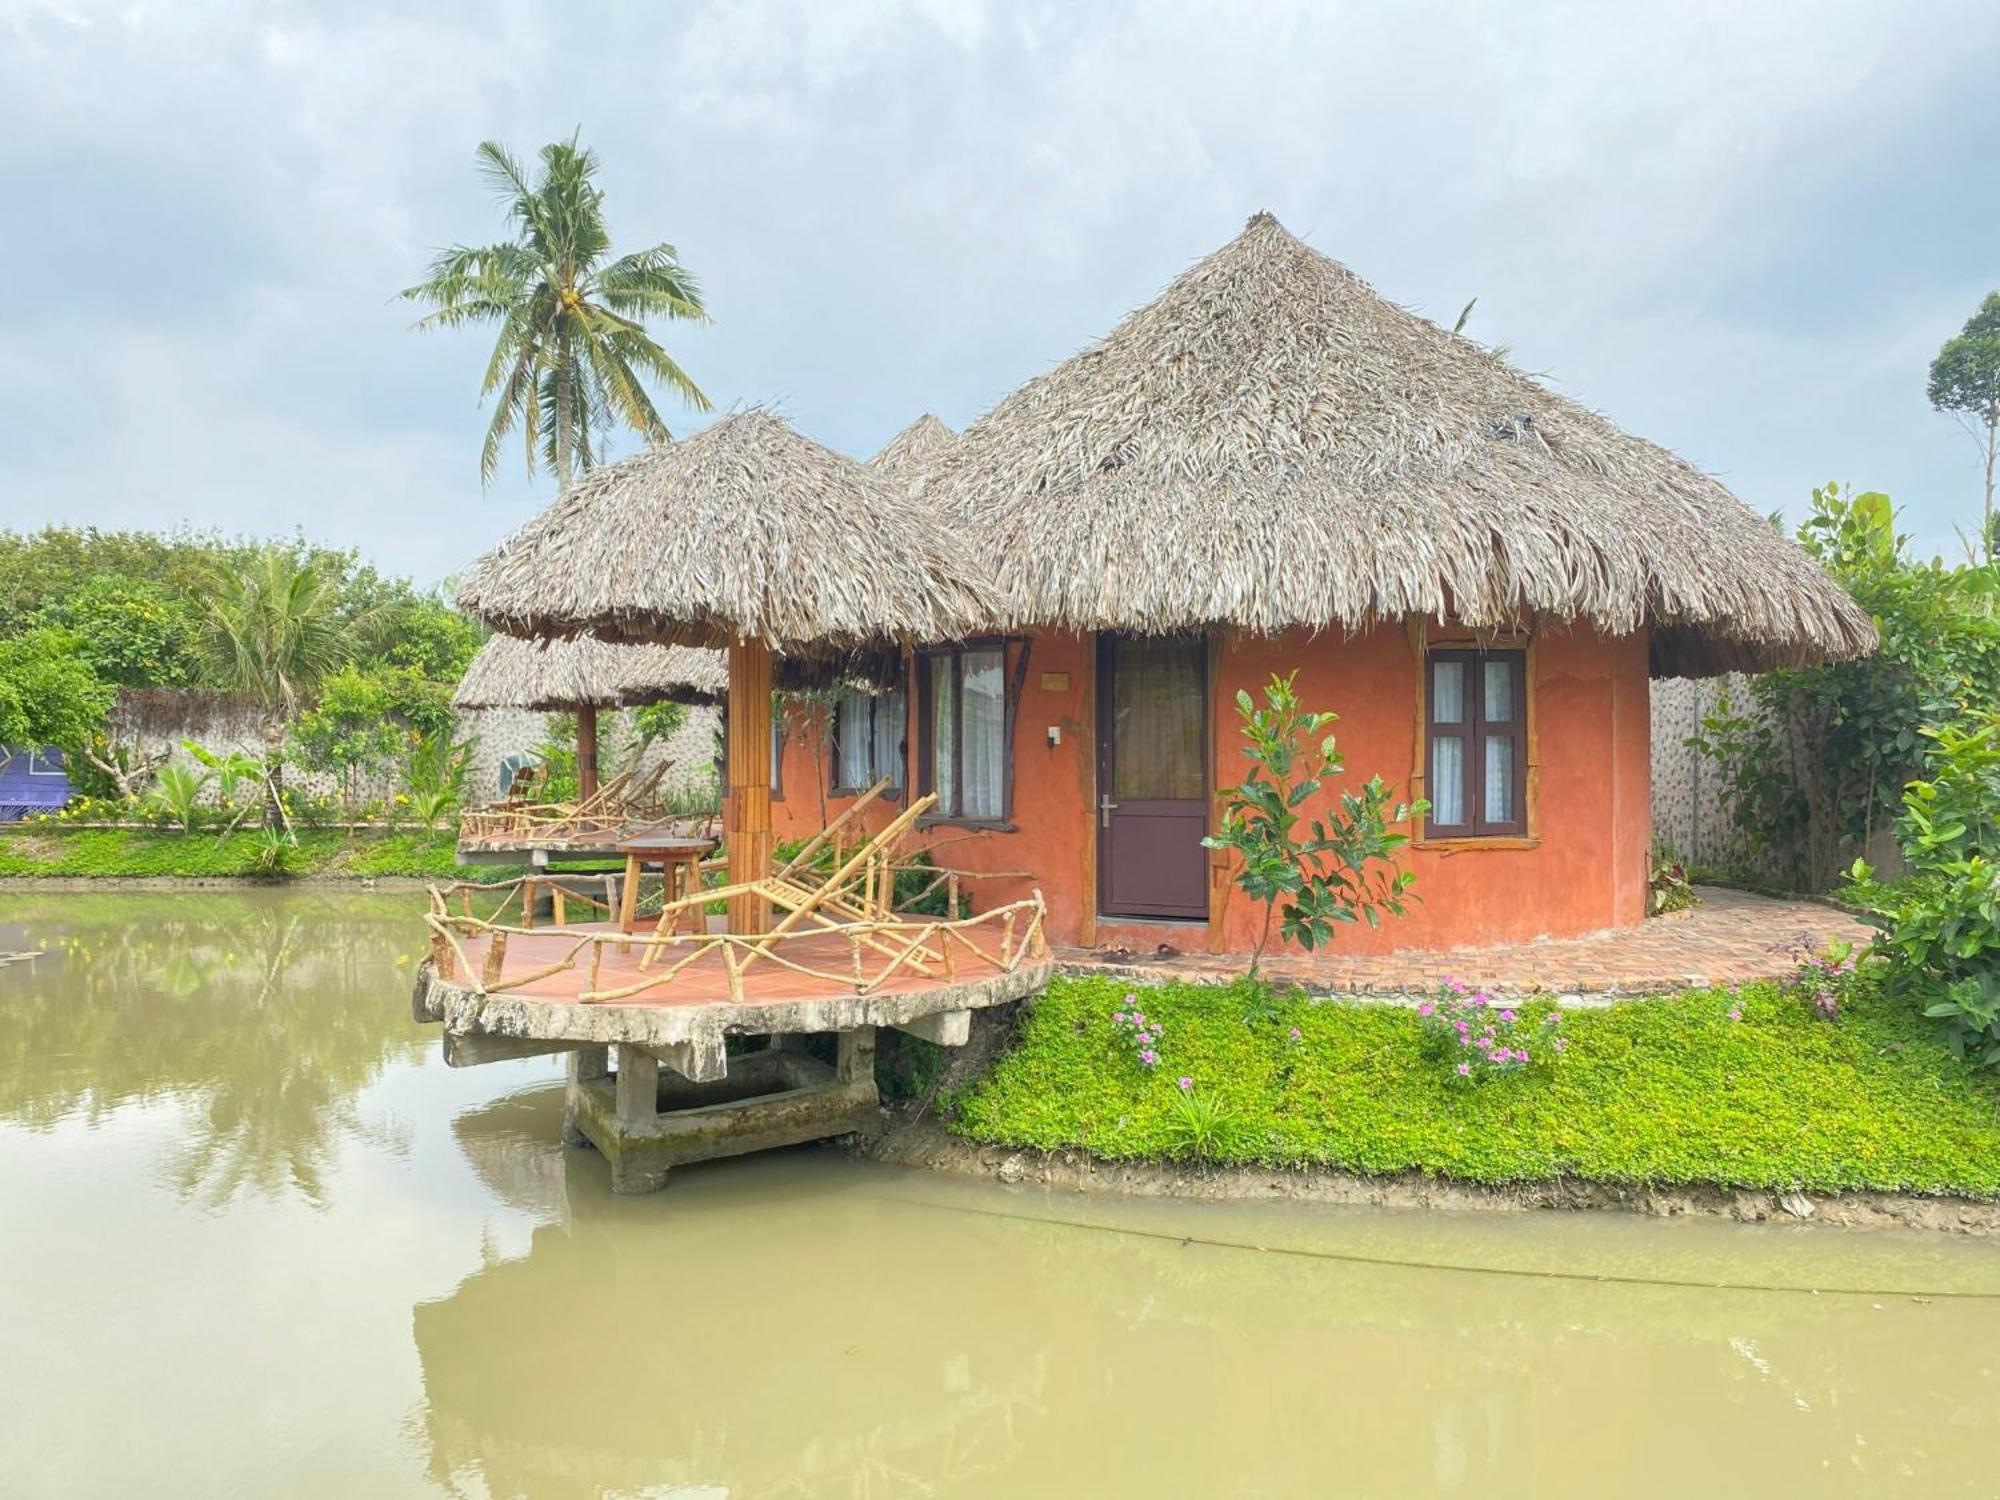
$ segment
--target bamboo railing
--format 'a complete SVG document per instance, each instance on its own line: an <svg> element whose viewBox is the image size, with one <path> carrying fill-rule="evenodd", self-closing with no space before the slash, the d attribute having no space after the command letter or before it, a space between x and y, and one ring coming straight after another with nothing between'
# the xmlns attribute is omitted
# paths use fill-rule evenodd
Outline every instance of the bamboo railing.
<svg viewBox="0 0 2000 1500"><path fill-rule="evenodd" d="M861 994L871 994L907 971L954 984L965 974L1008 973L1049 956L1041 893L964 918L888 915L861 921L828 920L812 926L757 934L722 932L626 933L562 925L539 928L498 920L532 901L526 879L482 885L467 883L432 890L427 920L433 968L440 978L465 984L481 995L512 991L563 972L582 973L579 1003L598 1004L634 999L664 989L710 958L720 967L730 1000L746 999L745 973L754 963L763 962ZM520 969L509 969L508 942L517 937L535 939L544 954L554 939L554 956ZM608 952L622 957L632 948L641 950L636 977L628 967L615 976L603 972ZM499 892L499 904L484 917L475 914L474 892ZM720 887L691 898L704 904L740 893L741 888ZM827 948L845 949L847 964L835 969L827 962ZM484 943L476 965L466 943Z"/></svg>

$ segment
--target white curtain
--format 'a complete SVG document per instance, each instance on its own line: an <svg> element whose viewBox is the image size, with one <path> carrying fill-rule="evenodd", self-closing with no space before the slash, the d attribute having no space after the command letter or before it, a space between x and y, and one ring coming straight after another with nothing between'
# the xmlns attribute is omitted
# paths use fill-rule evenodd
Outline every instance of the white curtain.
<svg viewBox="0 0 2000 1500"><path fill-rule="evenodd" d="M1468 822L1468 812L1465 806L1464 739L1457 736L1434 736L1431 743L1432 759L1429 798L1432 805L1429 820L1434 824L1452 826L1462 825Z"/></svg>
<svg viewBox="0 0 2000 1500"><path fill-rule="evenodd" d="M874 740L872 778L888 776L892 788L900 790L905 784L905 766L904 749L906 714L905 694L901 689L881 695L873 701Z"/></svg>
<svg viewBox="0 0 2000 1500"><path fill-rule="evenodd" d="M860 789L870 786L875 779L871 764L871 698L863 692L847 692L839 700L836 711L837 785L843 788Z"/></svg>
<svg viewBox="0 0 2000 1500"><path fill-rule="evenodd" d="M933 773L932 784L937 796L936 812L943 816L956 816L955 782L956 748L954 729L953 658L946 656L928 658L924 665L931 675Z"/></svg>
<svg viewBox="0 0 2000 1500"><path fill-rule="evenodd" d="M963 817L997 818L1003 815L1005 746L1004 651L995 649L967 651L962 657Z"/></svg>

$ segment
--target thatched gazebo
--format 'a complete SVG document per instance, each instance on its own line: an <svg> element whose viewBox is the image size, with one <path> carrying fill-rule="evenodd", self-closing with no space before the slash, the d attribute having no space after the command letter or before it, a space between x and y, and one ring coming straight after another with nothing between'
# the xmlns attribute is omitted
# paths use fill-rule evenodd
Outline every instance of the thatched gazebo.
<svg viewBox="0 0 2000 1500"><path fill-rule="evenodd" d="M868 465L917 495L921 495L931 473L942 458L957 443L957 434L934 414L926 412L897 433L868 461Z"/></svg>
<svg viewBox="0 0 2000 1500"><path fill-rule="evenodd" d="M458 596L462 607L507 633L726 649L728 786L725 825L733 884L763 877L770 868L771 700L773 654L810 660L961 634L988 619L993 607L972 557L927 509L875 471L808 439L767 410L732 413L693 437L591 471L469 570ZM760 932L767 917L760 904L744 901L730 916L735 931Z"/></svg>
<svg viewBox="0 0 2000 1500"><path fill-rule="evenodd" d="M1290 628L1355 630L1416 615L1475 627L1509 623L1528 613L1587 622L1615 635L1650 627L1653 675L1697 675L1798 665L1867 654L1877 642L1869 617L1791 540L1693 465L1527 378L1494 352L1383 299L1358 277L1259 212L1241 233L1090 347L1009 395L936 458L927 497L982 532L1010 625L1158 633L1223 625L1271 636Z"/></svg>
<svg viewBox="0 0 2000 1500"><path fill-rule="evenodd" d="M726 690L726 664L721 653L680 646L616 645L587 637L567 641L534 639L495 634L480 648L455 691L453 704L461 710L512 708L576 713L579 796L588 801L599 787L597 718L600 710L660 703L716 704Z"/></svg>

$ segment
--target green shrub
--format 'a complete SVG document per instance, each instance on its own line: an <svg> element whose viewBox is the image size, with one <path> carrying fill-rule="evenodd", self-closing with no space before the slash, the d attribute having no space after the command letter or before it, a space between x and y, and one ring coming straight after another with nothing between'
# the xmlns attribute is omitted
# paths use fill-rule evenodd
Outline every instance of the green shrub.
<svg viewBox="0 0 2000 1500"><path fill-rule="evenodd" d="M1898 881L1879 883L1865 862L1854 863L1852 893L1885 935L1879 946L1901 993L1926 1001L1925 1013L1940 1023L1951 1047L1990 1066L2000 1065L2000 864L2000 714L1973 730L1949 726L1931 731L1930 777L1907 785L1897 827L1899 844L1910 871Z"/></svg>
<svg viewBox="0 0 2000 1500"><path fill-rule="evenodd" d="M1393 794L1378 775L1356 792L1341 794L1329 815L1308 817L1302 809L1345 769L1332 734L1312 743L1338 719L1334 713L1304 711L1296 695L1295 673L1269 678L1261 708L1246 691L1238 691L1236 703L1249 770L1241 783L1223 790L1219 832L1202 840L1206 847L1232 851L1239 861L1234 881L1265 913L1249 971L1255 976L1270 935L1274 914L1282 911L1281 937L1311 951L1331 941L1336 925L1363 919L1375 927L1384 911L1401 916L1413 873L1392 867L1394 853L1408 842L1408 835L1391 830L1428 810L1428 803L1391 806Z"/></svg>

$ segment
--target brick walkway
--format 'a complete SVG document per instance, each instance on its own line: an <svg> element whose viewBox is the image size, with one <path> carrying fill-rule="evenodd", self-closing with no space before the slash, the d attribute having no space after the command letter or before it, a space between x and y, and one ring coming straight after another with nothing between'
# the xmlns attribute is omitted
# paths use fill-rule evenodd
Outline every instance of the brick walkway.
<svg viewBox="0 0 2000 1500"><path fill-rule="evenodd" d="M1836 940L1867 944L1873 931L1842 911L1814 902L1767 898L1733 890L1701 888L1703 904L1684 917L1659 919L1578 938L1370 957L1333 953L1313 957L1292 952L1266 960L1267 974L1322 994L1397 996L1433 991L1448 977L1512 994L1536 991L1610 999L1697 987L1728 986L1788 975L1796 965L1795 947L1802 939L1814 949ZM1126 958L1100 951L1059 948L1056 958L1066 972L1122 974L1145 980L1190 979L1213 981L1236 977L1245 965L1203 953L1170 958L1136 954Z"/></svg>

